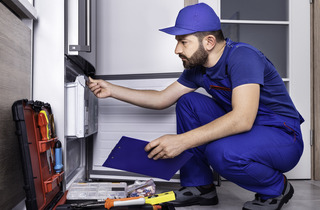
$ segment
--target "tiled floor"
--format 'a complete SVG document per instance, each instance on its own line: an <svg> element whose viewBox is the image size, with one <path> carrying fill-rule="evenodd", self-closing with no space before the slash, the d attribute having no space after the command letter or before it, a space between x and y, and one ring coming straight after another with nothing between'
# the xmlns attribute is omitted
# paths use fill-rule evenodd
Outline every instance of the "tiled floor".
<svg viewBox="0 0 320 210"><path fill-rule="evenodd" d="M238 186L228 181L222 181L221 187L217 187L217 189L219 200L219 204L215 206L200 206L180 207L175 209L180 210L210 210L214 209L221 210L241 210L244 202L254 199L254 193L241 188ZM285 210L320 210L320 181L300 180L290 180L290 182L293 186L295 190L294 196L293 197L288 204L285 204L282 209ZM157 184L157 191L172 190L172 187L176 189L179 188L179 184Z"/></svg>

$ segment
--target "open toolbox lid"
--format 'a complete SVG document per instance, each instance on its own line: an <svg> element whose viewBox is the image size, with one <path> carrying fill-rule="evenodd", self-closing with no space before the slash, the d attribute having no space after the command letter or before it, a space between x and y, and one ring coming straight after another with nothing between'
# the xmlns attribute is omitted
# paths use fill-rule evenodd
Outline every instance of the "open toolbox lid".
<svg viewBox="0 0 320 210"><path fill-rule="evenodd" d="M26 195L26 205L27 209L52 209L58 202L64 194L62 190L62 184L64 172L62 169L61 158L56 160L55 155L59 154L59 147L55 152L55 145L58 139L55 134L54 122L50 104L37 101L29 101L27 99L15 101L12 107L12 112L16 127L16 132L19 142L23 168L24 182L24 188Z"/></svg>

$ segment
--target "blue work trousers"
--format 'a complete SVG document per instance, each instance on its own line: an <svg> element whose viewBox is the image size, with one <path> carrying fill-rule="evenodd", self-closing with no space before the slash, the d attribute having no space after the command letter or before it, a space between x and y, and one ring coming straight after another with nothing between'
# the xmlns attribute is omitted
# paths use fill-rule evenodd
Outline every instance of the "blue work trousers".
<svg viewBox="0 0 320 210"><path fill-rule="evenodd" d="M261 123L255 123L250 131L216 140L204 145L187 150L194 155L180 170L181 182L181 186L196 186L205 185L213 183L213 176L212 169L219 173L224 178L248 190L261 194L264 199L270 198L278 196L282 193L284 185L284 178L283 173L292 169L298 162L302 154L303 148L303 143L301 135L299 120L283 117L283 127L261 125ZM221 107L211 98L202 94L193 92L184 95L178 101L176 106L177 122L177 134L186 132L206 124L226 114L226 111Z"/></svg>

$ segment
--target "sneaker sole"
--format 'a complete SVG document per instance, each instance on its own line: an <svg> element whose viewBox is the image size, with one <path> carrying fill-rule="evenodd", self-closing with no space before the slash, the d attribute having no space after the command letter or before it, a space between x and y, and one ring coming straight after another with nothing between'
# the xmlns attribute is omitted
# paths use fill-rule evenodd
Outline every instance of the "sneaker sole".
<svg viewBox="0 0 320 210"><path fill-rule="evenodd" d="M289 188L290 186L289 192L284 196L279 205L277 209L275 210L280 210L284 204L288 203L288 201L292 198L294 193L294 189L292 185L289 183Z"/></svg>
<svg viewBox="0 0 320 210"><path fill-rule="evenodd" d="M280 202L279 205L276 210L280 210L284 204L288 203L288 201L292 198L294 193L294 189L292 185L289 182L289 187L290 187L289 191L283 198ZM242 210L251 210L249 209L248 209L244 207L243 206Z"/></svg>

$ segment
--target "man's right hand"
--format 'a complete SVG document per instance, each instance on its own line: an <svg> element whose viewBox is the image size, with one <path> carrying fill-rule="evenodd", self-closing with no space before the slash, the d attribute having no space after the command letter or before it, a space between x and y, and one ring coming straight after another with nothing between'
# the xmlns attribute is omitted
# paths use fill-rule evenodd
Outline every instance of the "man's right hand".
<svg viewBox="0 0 320 210"><path fill-rule="evenodd" d="M111 96L111 89L110 91L111 84L103 80L96 80L89 77L89 83L87 84L90 89L96 96L96 97L101 98L106 98Z"/></svg>

